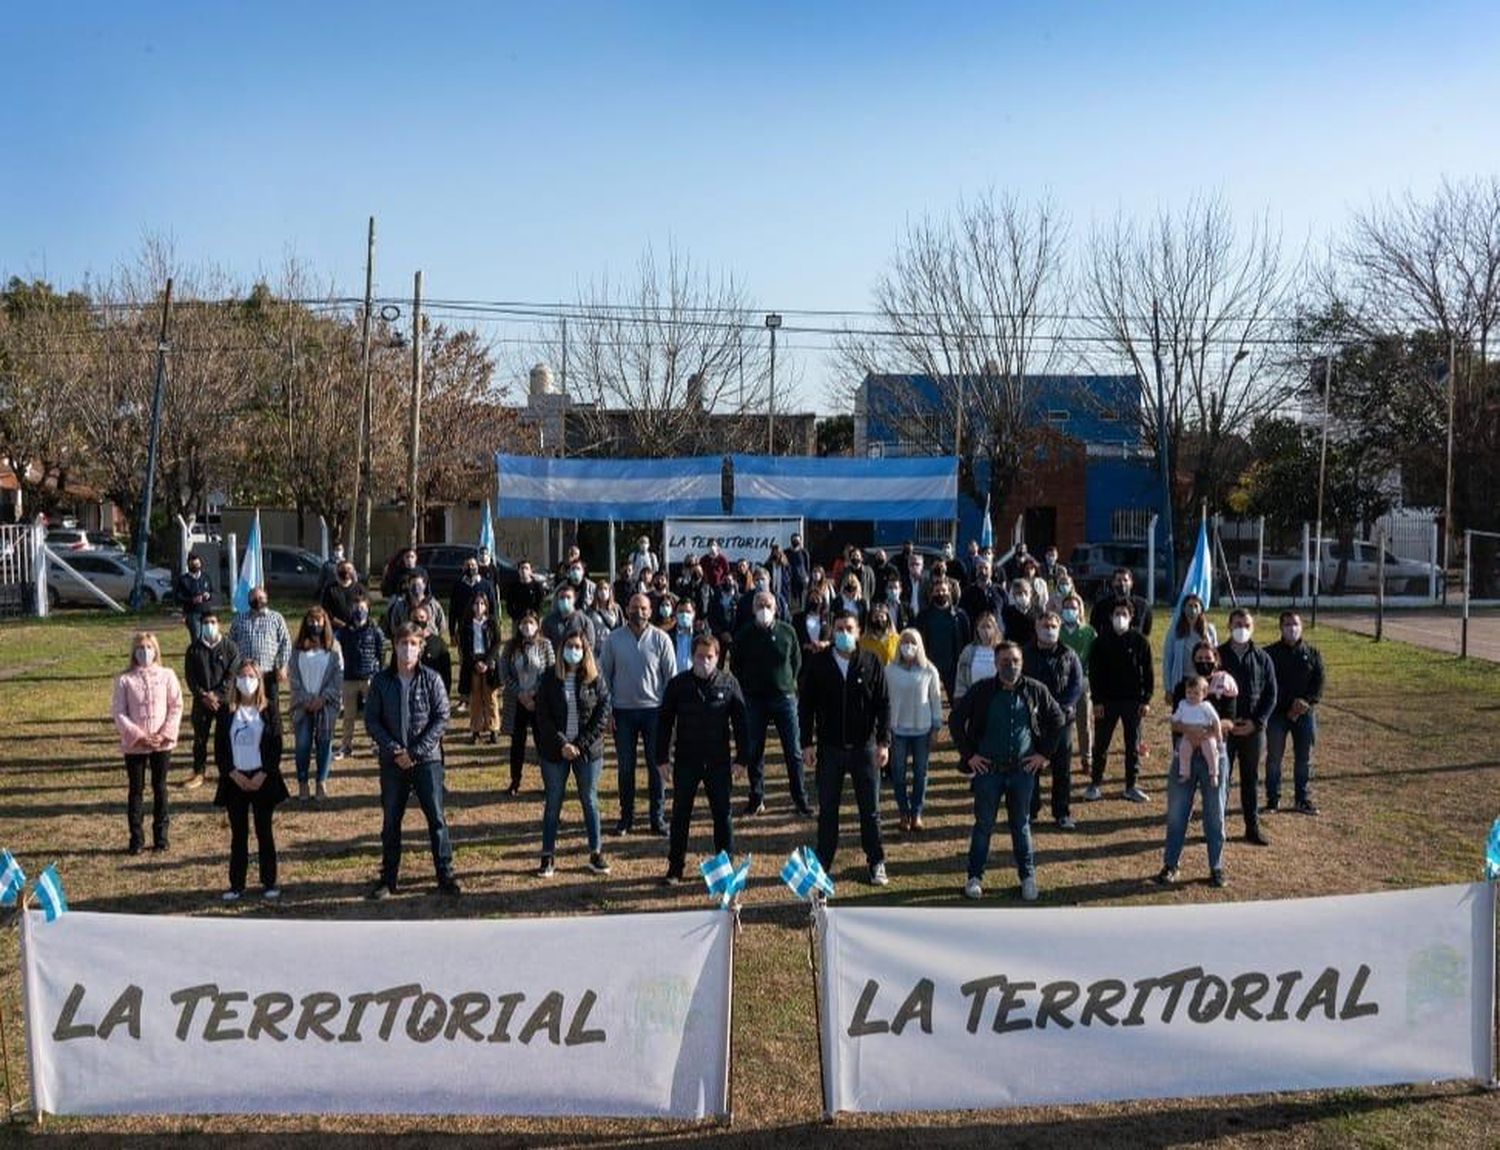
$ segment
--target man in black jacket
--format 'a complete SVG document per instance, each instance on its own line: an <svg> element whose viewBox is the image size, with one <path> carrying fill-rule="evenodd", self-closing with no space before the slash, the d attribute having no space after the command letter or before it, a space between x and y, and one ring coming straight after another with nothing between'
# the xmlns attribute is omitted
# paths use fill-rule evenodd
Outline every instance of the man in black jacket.
<svg viewBox="0 0 1500 1150"><path fill-rule="evenodd" d="M1143 633L1132 626L1132 609L1128 596L1115 602L1092 648L1088 670L1089 687L1095 715L1090 785L1085 792L1085 801L1102 799L1101 789L1109 746L1117 723L1123 727L1125 766L1125 799L1144 804L1149 796L1137 785L1141 720L1148 715L1154 686L1153 658L1150 646Z"/></svg>
<svg viewBox="0 0 1500 1150"><path fill-rule="evenodd" d="M221 634L217 614L211 607L201 614L198 637L189 645L185 658L185 678L191 701L191 719L193 730L192 774L180 785L185 789L195 789L204 783L209 745L217 713L229 700L235 669L239 662L239 652L233 641Z"/></svg>
<svg viewBox="0 0 1500 1150"><path fill-rule="evenodd" d="M883 667L877 655L858 647L860 626L857 615L843 610L834 617L832 646L812 656L805 665L799 695L799 711L804 764L814 770L819 798L817 852L823 867L831 873L839 838L839 818L845 776L852 778L859 815L861 838L872 885L888 885L879 821L878 796L880 772L889 761L890 707Z"/></svg>
<svg viewBox="0 0 1500 1150"><path fill-rule="evenodd" d="M1055 612L1045 612L1037 623L1035 641L1023 648L1023 671L1026 677L1040 682L1052 695L1064 713L1065 724L1053 753L1049 756L1052 816L1058 829L1073 830L1076 824L1071 816L1070 801L1072 770L1072 733L1076 708L1083 691L1083 671L1078 655L1060 642L1061 619ZM1033 790L1030 813L1033 822L1040 814L1040 785Z"/></svg>
<svg viewBox="0 0 1500 1150"><path fill-rule="evenodd" d="M1103 635L1111 628L1111 614L1118 605L1125 604L1130 607L1131 628L1149 637L1152 629L1152 611L1147 598L1133 594L1133 575L1129 568L1117 567L1113 573L1110 588L1094 605L1089 622L1098 635Z"/></svg>
<svg viewBox="0 0 1500 1150"><path fill-rule="evenodd" d="M449 630L450 643L457 643L460 628L470 626L473 618L473 601L477 596L486 599L489 617L500 623L500 605L495 586L481 575L477 557L470 557L465 560L461 577L454 586L447 618Z"/></svg>
<svg viewBox="0 0 1500 1150"><path fill-rule="evenodd" d="M544 584L536 578L532 564L528 559L519 562L517 579L506 588L504 604L505 610L512 622L513 632L519 621L526 613L531 612L541 618L545 589Z"/></svg>
<svg viewBox="0 0 1500 1150"><path fill-rule="evenodd" d="M1023 651L1013 642L1002 642L996 650L997 675L980 681L960 699L948 723L963 773L971 779L976 819L970 841L965 897L978 900L982 895L982 883L999 805L1004 799L1023 901L1033 901L1038 897L1030 825L1030 806L1036 775L1055 754L1066 723L1062 710L1044 685L1022 675Z"/></svg>
<svg viewBox="0 0 1500 1150"><path fill-rule="evenodd" d="M333 577L320 593L320 602L336 628L347 626L352 622L356 599L367 598L366 589L357 581L353 564L344 559L337 563Z"/></svg>
<svg viewBox="0 0 1500 1150"><path fill-rule="evenodd" d="M1254 619L1252 612L1245 608L1237 608L1230 613L1230 641L1219 646L1220 665L1235 679L1239 692L1230 715L1220 717L1233 719L1231 734L1225 739L1231 777L1238 763L1240 779L1240 797L1245 825L1245 840L1255 845L1269 845L1269 840L1261 831L1258 815L1259 766L1265 750L1267 724L1275 709L1278 692L1276 676L1270 656L1253 643ZM1230 778L1223 781L1227 795Z"/></svg>
<svg viewBox="0 0 1500 1150"><path fill-rule="evenodd" d="M1272 661L1276 684L1276 704L1267 725L1266 779L1267 811L1279 810L1282 768L1287 736L1291 736L1294 752L1295 811L1302 814L1315 815L1319 812L1310 794L1311 756L1317 735L1316 710L1324 688L1324 666L1320 651L1302 638L1302 620L1295 611L1284 611L1280 617L1281 638L1264 649Z"/></svg>
<svg viewBox="0 0 1500 1150"><path fill-rule="evenodd" d="M188 558L187 570L178 575L174 584L174 595L183 612L185 625L189 633L191 643L196 643L203 620L211 608L213 593L209 577L205 574L201 556L192 553Z"/></svg>
<svg viewBox="0 0 1500 1150"><path fill-rule="evenodd" d="M669 680L659 712L658 747L666 752L676 731L675 755L670 764L665 759L657 765L664 784L671 769L672 804L666 885L677 885L683 877L691 815L700 784L705 788L712 816L715 852L733 852L730 794L732 776L743 771L748 743L745 700L735 676L719 667L719 643L713 636L702 632L692 643L692 666ZM732 733L735 753L729 748Z"/></svg>

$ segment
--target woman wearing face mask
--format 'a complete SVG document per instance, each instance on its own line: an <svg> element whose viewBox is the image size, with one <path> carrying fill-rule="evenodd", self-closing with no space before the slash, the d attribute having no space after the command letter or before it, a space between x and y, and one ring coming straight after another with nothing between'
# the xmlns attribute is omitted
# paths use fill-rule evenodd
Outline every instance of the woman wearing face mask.
<svg viewBox="0 0 1500 1150"><path fill-rule="evenodd" d="M909 628L898 635L897 658L886 668L886 680L890 703L892 735L890 769L902 832L921 832L924 828L922 820L932 739L942 727L942 698L938 673L927 659L920 632ZM907 761L911 764L911 791L907 787Z"/></svg>
<svg viewBox="0 0 1500 1150"><path fill-rule="evenodd" d="M536 731L536 697L541 678L554 665L554 648L541 633L539 620L535 612L527 611L519 620L516 633L505 647L500 664L504 698L501 731L510 737L510 783L506 793L512 798L519 794L525 757L527 733Z"/></svg>
<svg viewBox="0 0 1500 1150"><path fill-rule="evenodd" d="M537 871L538 877L549 878L555 873L555 847L559 820L569 773L573 776L579 796L590 854L588 867L594 874L608 874L611 868L602 851L601 825L597 794L603 767L603 738L609 715L608 689L597 668L593 654L581 635L566 636L559 645L558 660L552 672L542 675L536 699L537 742L545 788L545 800L542 836L542 859Z"/></svg>
<svg viewBox="0 0 1500 1150"><path fill-rule="evenodd" d="M1224 831L1231 771L1227 745L1239 691L1237 681L1223 669L1217 648L1208 642L1201 642L1191 650L1191 674L1203 677L1208 683L1205 700L1221 718L1221 727L1219 740L1220 756L1217 770L1220 834ZM1184 683L1180 680L1171 694L1173 709L1185 696ZM1187 808L1179 812L1184 824L1190 816L1192 796L1191 791L1187 795ZM1189 731L1183 735L1195 744L1203 741L1197 732ZM1171 800L1169 794L1169 840L1173 834Z"/></svg>
<svg viewBox="0 0 1500 1150"><path fill-rule="evenodd" d="M618 605L614 600L613 590L607 579L601 579L596 582L592 601L587 611L587 615L593 626L596 656L602 648L609 633L623 625L623 615Z"/></svg>
<svg viewBox="0 0 1500 1150"><path fill-rule="evenodd" d="M863 629L868 619L868 605L864 597L862 584L858 576L848 575L843 581L839 599L835 602L832 609L834 613L847 613L855 615Z"/></svg>
<svg viewBox="0 0 1500 1150"><path fill-rule="evenodd" d="M334 631L342 657L343 669L342 706L343 720L341 746L335 757L344 758L353 755L353 740L356 718L365 699L370 680L378 673L385 661L385 637L370 617L369 602L362 589L354 598L349 622Z"/></svg>
<svg viewBox="0 0 1500 1150"><path fill-rule="evenodd" d="M890 609L886 603L878 603L872 607L868 613L868 626L860 638L859 646L874 653L884 666L889 665L896 657L901 635L892 623Z"/></svg>
<svg viewBox="0 0 1500 1150"><path fill-rule="evenodd" d="M1050 595L1046 598L1045 611L1060 614L1064 600L1075 592L1075 588L1071 574L1065 566L1058 564L1054 570L1053 581Z"/></svg>
<svg viewBox="0 0 1500 1150"><path fill-rule="evenodd" d="M476 744L483 735L492 744L496 743L499 721L496 693L500 681L501 641L498 623L491 617L487 600L482 595L475 595L470 602L470 620L461 628L457 637L461 656L459 695L469 700L470 744Z"/></svg>
<svg viewBox="0 0 1500 1150"><path fill-rule="evenodd" d="M153 851L166 851L169 847L168 829L170 821L166 780L171 751L177 741L183 706L181 688L175 673L161 663L159 641L153 632L141 631L133 635L131 666L115 680L110 713L119 736L128 777L128 854L139 854L143 846L143 805L145 781L149 771L153 797Z"/></svg>
<svg viewBox="0 0 1500 1150"><path fill-rule="evenodd" d="M446 617L441 606L430 593L429 584L424 575L409 579L404 594L393 602L387 611L384 622L384 628L388 637L393 636L396 629L405 623L414 621L420 610L427 619L426 628L440 635L445 631Z"/></svg>
<svg viewBox="0 0 1500 1150"><path fill-rule="evenodd" d="M279 899L278 865L273 826L273 811L290 795L280 770L283 747L280 726L269 709L259 672L253 660L242 660L236 669L231 700L218 714L214 736L215 758L220 777L213 804L225 809L231 830L228 886L222 900L237 901L243 894L247 878L249 829L253 817L258 850L260 879L264 899Z"/></svg>
<svg viewBox="0 0 1500 1150"><path fill-rule="evenodd" d="M804 660L811 655L828 648L832 637L831 616L829 608L831 587L825 581L821 586L815 585L810 588L807 594L805 609L793 619L793 628L802 647Z"/></svg>
<svg viewBox="0 0 1500 1150"><path fill-rule="evenodd" d="M999 623L994 614L987 612L981 614L975 622L973 640L960 652L952 699L955 706L974 684L994 676L996 672L995 652L1002 639Z"/></svg>
<svg viewBox="0 0 1500 1150"><path fill-rule="evenodd" d="M335 642L327 614L319 607L310 610L305 617L298 635L295 652L290 662L291 701L299 802L309 798L310 759L315 749L317 758L316 799L327 798L327 781L331 769L333 736L342 700L343 672L341 649Z"/></svg>
<svg viewBox="0 0 1500 1150"><path fill-rule="evenodd" d="M1183 600L1178 612L1175 624L1165 639L1163 654L1163 684L1164 698L1170 706L1175 688L1191 672L1192 652L1202 641L1218 646L1217 630L1207 617L1200 596L1189 593Z"/></svg>
<svg viewBox="0 0 1500 1150"><path fill-rule="evenodd" d="M1083 671L1082 692L1075 711L1075 741L1081 770L1087 770L1091 761L1093 710L1088 677L1090 657L1097 634L1087 622L1082 598L1071 590L1063 599L1058 612L1061 622L1059 641L1077 655Z"/></svg>

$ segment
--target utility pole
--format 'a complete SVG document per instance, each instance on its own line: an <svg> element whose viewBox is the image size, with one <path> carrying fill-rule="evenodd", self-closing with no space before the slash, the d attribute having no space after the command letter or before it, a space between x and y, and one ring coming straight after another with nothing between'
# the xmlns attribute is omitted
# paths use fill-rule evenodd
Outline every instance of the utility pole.
<svg viewBox="0 0 1500 1150"><path fill-rule="evenodd" d="M1448 411L1445 480L1445 501L1442 570L1442 602L1446 607L1448 595L1448 573L1451 565L1452 545L1453 540L1454 434L1456 403L1456 338L1450 335L1448 361Z"/></svg>
<svg viewBox="0 0 1500 1150"><path fill-rule="evenodd" d="M770 333L770 369L768 403L767 442L767 452L770 456L775 454L774 437L775 403L776 338L778 330L782 324L782 316L777 313L768 313L765 318L765 325Z"/></svg>
<svg viewBox="0 0 1500 1150"><path fill-rule="evenodd" d="M1324 564L1322 546L1327 447L1333 357L1330 353L1325 358L1325 371L1316 520L1313 544L1312 592L1310 624L1313 629L1317 627L1317 613Z"/></svg>
<svg viewBox="0 0 1500 1150"><path fill-rule="evenodd" d="M420 529L420 508L418 494L418 478L423 390L422 285L422 271L418 270L414 276L412 338L412 388L408 477L408 495L410 516L409 529L409 546L416 547L419 541Z"/></svg>
<svg viewBox="0 0 1500 1150"><path fill-rule="evenodd" d="M161 416L166 375L166 359L173 281L169 276L166 282L157 352L157 361L149 436L145 482L136 530L136 567L130 599L131 610L138 613L141 609L154 490L154 480L159 449Z"/></svg>
<svg viewBox="0 0 1500 1150"><path fill-rule="evenodd" d="M348 556L368 580L369 576L369 545L366 532L360 529L360 515L366 475L367 446L370 435L370 419L371 407L370 384L371 326L373 306L373 265L375 245L375 217L371 216L368 222L366 276L362 333L362 386L357 425L354 476L348 519L349 543ZM363 559L357 555L356 548L361 542L364 546Z"/></svg>
<svg viewBox="0 0 1500 1150"><path fill-rule="evenodd" d="M1156 397L1158 409L1157 431L1158 451L1162 488L1162 510L1164 529L1164 566L1168 596L1175 595L1175 563L1174 516L1167 434L1167 415L1165 403L1158 300L1153 299L1152 322L1152 349L1156 382ZM1147 602L1155 601L1156 588L1146 588Z"/></svg>

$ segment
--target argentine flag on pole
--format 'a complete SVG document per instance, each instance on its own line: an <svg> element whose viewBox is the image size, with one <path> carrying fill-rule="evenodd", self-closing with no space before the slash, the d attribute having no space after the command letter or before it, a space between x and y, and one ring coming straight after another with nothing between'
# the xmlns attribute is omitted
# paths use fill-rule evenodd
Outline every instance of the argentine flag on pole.
<svg viewBox="0 0 1500 1150"><path fill-rule="evenodd" d="M1485 870L1487 879L1492 881L1500 878L1500 818L1497 818L1492 826L1487 843Z"/></svg>
<svg viewBox="0 0 1500 1150"><path fill-rule="evenodd" d="M994 539L990 511L990 496L987 491L985 499L980 530L979 542L981 549L992 549L994 545Z"/></svg>
<svg viewBox="0 0 1500 1150"><path fill-rule="evenodd" d="M250 595L253 588L266 585L259 510L257 509L251 525L239 571L239 577L233 595L233 606L236 613L242 614L250 611Z"/></svg>
<svg viewBox="0 0 1500 1150"><path fill-rule="evenodd" d="M1191 594L1199 598L1206 613L1210 609L1213 584L1213 566L1205 517L1200 519L1200 528L1194 554L1187 572L1174 610L1172 625L1174 629L1186 597Z"/></svg>
<svg viewBox="0 0 1500 1150"><path fill-rule="evenodd" d="M15 905L24 887L26 876L20 865L9 850L0 851L0 905Z"/></svg>
<svg viewBox="0 0 1500 1150"><path fill-rule="evenodd" d="M45 921L50 922L54 921L69 910L61 879L54 865L49 865L37 878L34 888L34 893L45 914Z"/></svg>
<svg viewBox="0 0 1500 1150"><path fill-rule="evenodd" d="M496 556L496 550L491 503L487 498L484 503L483 519L480 530L479 541L479 546L483 549L487 550L492 559Z"/></svg>
<svg viewBox="0 0 1500 1150"><path fill-rule="evenodd" d="M747 855L743 864L737 869L727 852L722 852L699 865L711 897L719 898L721 906L727 907L735 894L745 889L748 879L751 857Z"/></svg>
<svg viewBox="0 0 1500 1150"><path fill-rule="evenodd" d="M781 872L782 881L800 898L808 898L817 890L831 897L834 892L834 884L822 867L817 855L811 848L801 847L792 852Z"/></svg>

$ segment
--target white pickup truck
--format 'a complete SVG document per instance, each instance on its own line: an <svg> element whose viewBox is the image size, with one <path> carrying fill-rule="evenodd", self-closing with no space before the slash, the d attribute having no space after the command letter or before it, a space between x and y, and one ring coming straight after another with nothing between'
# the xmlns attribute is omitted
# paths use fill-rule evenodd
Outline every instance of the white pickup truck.
<svg viewBox="0 0 1500 1150"><path fill-rule="evenodd" d="M1293 555L1266 556L1258 569L1255 555L1241 556L1237 569L1240 578L1253 587L1258 584L1270 593L1286 593L1299 598L1310 594L1311 586L1304 586L1303 560L1300 552ZM1433 568L1430 563L1398 558L1388 550L1385 554L1384 573L1385 591L1392 594L1426 594L1429 589ZM1375 543L1354 541L1341 591L1368 594L1376 592L1379 575L1379 551ZM1331 593L1337 584L1339 568L1345 557L1344 545L1334 540L1324 540L1321 546L1320 591Z"/></svg>

